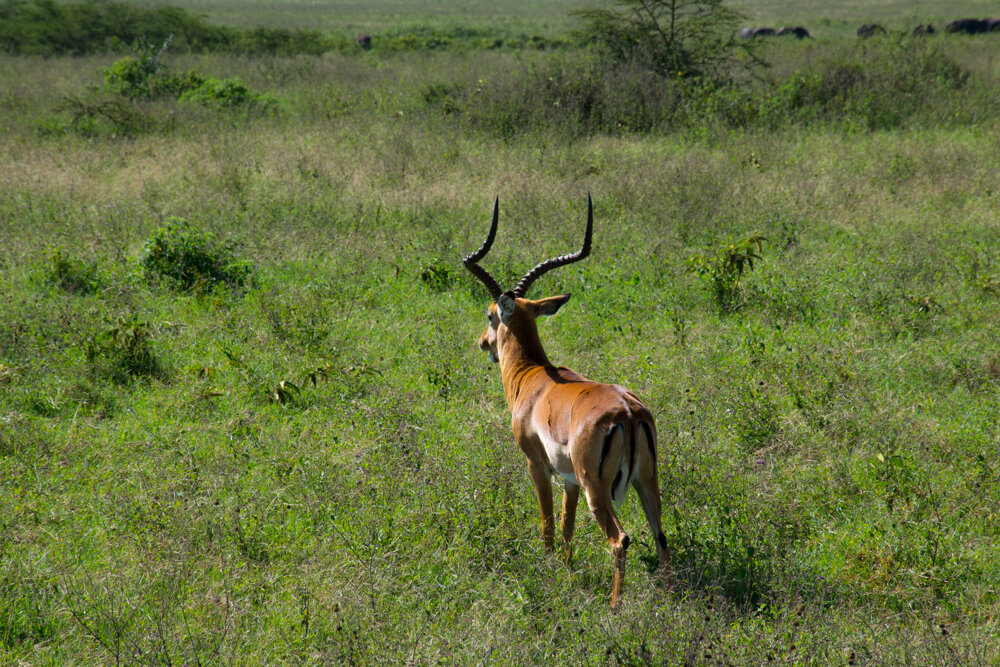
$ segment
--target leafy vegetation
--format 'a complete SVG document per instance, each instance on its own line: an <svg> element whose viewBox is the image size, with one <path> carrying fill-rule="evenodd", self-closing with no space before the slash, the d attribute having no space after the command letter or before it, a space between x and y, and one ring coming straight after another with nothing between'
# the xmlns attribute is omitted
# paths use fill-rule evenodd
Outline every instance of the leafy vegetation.
<svg viewBox="0 0 1000 667"><path fill-rule="evenodd" d="M220 109L236 109L262 113L276 108L277 102L274 97L266 93L260 93L250 90L240 78L235 77L221 80L212 78L206 78L199 81L197 86L188 87L179 97L180 101L194 102L206 107Z"/></svg>
<svg viewBox="0 0 1000 667"><path fill-rule="evenodd" d="M238 77L221 80L205 76L194 70L179 74L172 73L162 62L162 56L170 44L169 38L155 53L149 46L141 47L139 57L127 57L117 61L103 72L107 90L132 100L151 99L170 97L184 101L193 101L207 107L222 109L267 110L276 106L276 100L268 94L251 91Z"/></svg>
<svg viewBox="0 0 1000 667"><path fill-rule="evenodd" d="M169 37L160 47L156 48L149 44L140 44L137 49L137 56L129 56L116 61L103 71L106 91L119 95L133 101L166 98L179 98L191 91L196 90L206 83L206 77L193 70L180 74L171 73L162 58L173 40Z"/></svg>
<svg viewBox="0 0 1000 667"><path fill-rule="evenodd" d="M97 263L80 259L72 256L62 247L54 247L48 254L40 269L40 278L43 283L64 291L75 294L88 294L96 291L102 287L105 282Z"/></svg>
<svg viewBox="0 0 1000 667"><path fill-rule="evenodd" d="M741 281L745 274L753 270L754 262L760 260L766 238L757 232L739 241L728 244L718 249L714 254L696 253L690 256L687 261L689 270L705 282L717 303L724 312L734 309L740 296Z"/></svg>
<svg viewBox="0 0 1000 667"><path fill-rule="evenodd" d="M176 218L154 232L143 248L139 261L144 271L151 277L165 280L174 287L183 290L198 288L204 290L218 284L237 286L244 285L252 274L252 265L247 261L238 259L235 254L233 242L219 242L213 233L203 232L185 220Z"/></svg>
<svg viewBox="0 0 1000 667"><path fill-rule="evenodd" d="M153 346L153 329L150 323L142 320L135 314L119 315L109 328L87 342L86 357L94 374L101 378L107 378L119 384L125 384L137 378L160 375L164 370Z"/></svg>

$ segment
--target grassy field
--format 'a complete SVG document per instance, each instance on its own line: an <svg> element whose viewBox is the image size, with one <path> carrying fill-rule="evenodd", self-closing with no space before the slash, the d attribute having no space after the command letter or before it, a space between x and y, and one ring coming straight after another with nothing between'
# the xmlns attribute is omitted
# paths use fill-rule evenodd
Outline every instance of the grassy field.
<svg viewBox="0 0 1000 667"><path fill-rule="evenodd" d="M842 116L771 116L734 128L730 109L648 132L578 132L573 124L505 126L497 108L531 72L557 72L563 54L482 51L253 58L228 55L164 56L171 71L237 78L274 101L241 111L164 99L108 106L101 71L122 56L42 58L0 56L0 537L0 663L9 664L607 663L612 664L997 664L1000 509L1000 121L995 111L1000 40L983 38L934 42L969 73L967 81L882 130L864 125L872 110L845 105ZM507 284L543 258L578 247L589 191L595 202L594 251L588 260L545 276L531 290L536 297L571 291L573 300L540 327L549 357L592 378L631 386L653 411L658 425L665 532L675 560L672 589L654 575L655 552L634 494L621 511L632 538L622 610L609 613L610 556L593 518L582 507L571 565L543 553L532 485L512 435L498 371L476 347L489 297L459 263L483 239L494 195L501 196L500 232L486 266ZM767 237L761 257L730 299L690 268L693 255L716 267L719 249L756 231ZM766 82L839 61L857 50L846 29L841 38L772 46ZM197 251L198 276L172 275L157 263L166 246ZM291 26L330 10L317 4L251 5ZM457 2L393 4L411 20L454 13ZM531 5L531 26L564 25L563 2ZM986 14L981 5L933 3L918 15ZM386 20L379 3L348 10L361 26ZM914 12L886 2L872 16L905 25ZM790 6L761 5L759 22L780 21ZM229 19L235 5L184 4ZM486 21L493 6L468 2L471 21Z"/></svg>

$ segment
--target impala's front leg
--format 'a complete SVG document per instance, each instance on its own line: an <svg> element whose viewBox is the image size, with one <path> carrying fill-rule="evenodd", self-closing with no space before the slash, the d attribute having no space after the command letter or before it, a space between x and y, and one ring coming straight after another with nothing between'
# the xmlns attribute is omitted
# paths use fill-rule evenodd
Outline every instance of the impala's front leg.
<svg viewBox="0 0 1000 667"><path fill-rule="evenodd" d="M529 460L529 470L538 500L541 515L543 540L546 551L551 552L554 546L554 520L552 490L550 475L548 467L544 462Z"/></svg>

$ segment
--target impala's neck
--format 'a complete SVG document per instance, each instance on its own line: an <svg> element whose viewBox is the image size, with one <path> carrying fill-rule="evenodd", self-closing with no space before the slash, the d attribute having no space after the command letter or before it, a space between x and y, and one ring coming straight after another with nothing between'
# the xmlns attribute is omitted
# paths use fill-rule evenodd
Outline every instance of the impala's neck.
<svg viewBox="0 0 1000 667"><path fill-rule="evenodd" d="M498 334L498 342L499 364L507 402L511 408L523 390L523 382L527 373L536 368L546 368L552 366L542 346L534 320L527 318L512 319L507 326L502 326Z"/></svg>

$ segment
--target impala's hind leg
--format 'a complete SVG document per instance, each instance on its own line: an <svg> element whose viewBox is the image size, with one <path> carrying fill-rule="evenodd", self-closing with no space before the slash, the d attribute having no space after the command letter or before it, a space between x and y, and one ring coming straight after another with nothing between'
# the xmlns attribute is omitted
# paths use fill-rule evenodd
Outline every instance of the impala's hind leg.
<svg viewBox="0 0 1000 667"><path fill-rule="evenodd" d="M633 480L633 486L637 491L648 524L655 543L660 569L665 572L669 572L670 560L670 554L661 523L661 499L657 476L657 463L655 457L655 447L649 430L643 425L639 430L640 436L636 446L637 456L641 459L638 468L638 473Z"/></svg>
<svg viewBox="0 0 1000 667"><path fill-rule="evenodd" d="M563 499L561 522L561 528L564 541L564 556L567 563L571 562L572 554L572 549L571 542L575 528L576 512L580 490L580 486L566 481Z"/></svg>
<svg viewBox="0 0 1000 667"><path fill-rule="evenodd" d="M589 506L599 526L605 534L612 552L614 571L610 602L613 609L618 607L623 587L628 548L630 539L623 529L614 509L609 488L592 487L584 486Z"/></svg>

